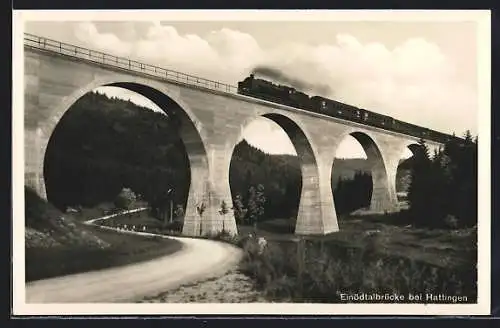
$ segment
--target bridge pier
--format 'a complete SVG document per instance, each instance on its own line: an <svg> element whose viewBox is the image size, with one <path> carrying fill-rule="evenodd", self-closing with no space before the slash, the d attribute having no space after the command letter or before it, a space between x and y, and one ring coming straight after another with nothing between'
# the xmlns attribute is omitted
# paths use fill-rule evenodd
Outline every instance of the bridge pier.
<svg viewBox="0 0 500 328"><path fill-rule="evenodd" d="M190 159L191 169L191 182L182 234L188 236L200 236L217 233L223 230L233 235L238 233L233 211L231 209L233 205L230 189L229 180L229 169L232 152L224 149L217 149L213 146L207 152L208 164L199 159ZM227 213L222 215L221 210L223 200L226 206Z"/></svg>
<svg viewBox="0 0 500 328"><path fill-rule="evenodd" d="M394 148L386 145L382 142L374 140L373 137L363 132L354 132L349 135L354 137L362 146L366 154L369 167L371 168L372 184L372 195L371 197L369 211L373 213L377 213L392 212L398 209L398 205L395 188L395 178L396 172L392 168L392 161L398 162L402 152L398 153L399 147Z"/></svg>
<svg viewBox="0 0 500 328"><path fill-rule="evenodd" d="M386 143L378 143L384 160L375 166L372 172L373 176L373 183L374 189L372 199L371 210L378 212L392 212L400 210L399 203L397 198L396 185L397 172L400 161L406 148L410 148L412 152L417 151L411 147L417 144L406 141L396 141L398 142Z"/></svg>
<svg viewBox="0 0 500 328"><path fill-rule="evenodd" d="M47 196L43 171L44 167L44 157L48 142L48 138L45 137L42 129L38 127L25 129L24 134L24 142L25 170L24 174L25 182L25 186L34 190L40 198L47 201Z"/></svg>
<svg viewBox="0 0 500 328"><path fill-rule="evenodd" d="M372 173L372 183L373 187L372 196L370 204L370 212L378 213L393 212L398 209L398 205L395 187L396 170L391 168L386 169L382 163L377 163L372 168L371 175Z"/></svg>
<svg viewBox="0 0 500 328"><path fill-rule="evenodd" d="M317 164L302 164L302 189L295 234L300 235L323 235L334 232L339 230L337 218L331 188L330 178L331 166L324 164L322 160L318 159Z"/></svg>
<svg viewBox="0 0 500 328"><path fill-rule="evenodd" d="M188 236L199 236L202 228L202 220L203 214L198 213L197 208L200 208L206 204L207 184L208 170L208 164L204 156L193 156L189 156L190 164L190 173L191 179L187 202L186 205L182 234Z"/></svg>
<svg viewBox="0 0 500 328"><path fill-rule="evenodd" d="M404 152L407 148L411 150L414 155L420 150L419 145L415 142L402 141L404 142L394 142L390 144L381 144L381 149L383 149L384 159L387 175L387 184L386 188L388 197L386 204L381 206L382 210L388 211L388 212L400 210L399 203L397 196L396 183L398 166ZM429 153L432 158L435 151L438 151L441 147L441 145L432 144L427 146L429 149ZM379 186L384 184L379 183Z"/></svg>

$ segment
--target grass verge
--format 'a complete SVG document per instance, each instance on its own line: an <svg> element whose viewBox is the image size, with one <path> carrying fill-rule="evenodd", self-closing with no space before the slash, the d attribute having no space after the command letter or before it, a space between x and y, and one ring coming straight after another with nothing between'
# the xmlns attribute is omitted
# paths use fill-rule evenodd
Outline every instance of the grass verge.
<svg viewBox="0 0 500 328"><path fill-rule="evenodd" d="M305 238L300 242L298 236L286 233L278 234L277 231L289 231L290 227L277 228L276 225L290 225L289 221L281 220L260 225L256 236L267 239L266 247L259 246L257 238L248 238L243 245L244 257L240 266L241 272L252 278L269 299L282 302L344 303L361 302L392 303L475 303L477 299L477 229L447 230L433 230L419 229L409 226L403 219L402 214L388 215L378 215L340 218L340 231L326 236ZM239 227L240 232L253 233L251 227ZM365 299L359 299L364 293Z"/></svg>
<svg viewBox="0 0 500 328"><path fill-rule="evenodd" d="M130 264L153 259L162 256L174 253L182 248L182 244L175 240L157 237L140 236L121 233L109 230L103 230L97 227L90 227L94 234L102 240L110 245L104 249L87 247L63 246L44 248L30 248L26 249L26 281L32 281L52 277L103 269Z"/></svg>
<svg viewBox="0 0 500 328"><path fill-rule="evenodd" d="M25 239L25 278L27 282L41 279L114 267L149 260L176 252L182 248L182 244L176 240L154 236L142 236L122 233L110 230L106 230L96 226L88 226L81 222L85 218L93 218L88 213L102 215L102 210L89 209L78 213L78 219L71 214L61 212L37 196L35 192L25 187L26 226Z"/></svg>
<svg viewBox="0 0 500 328"><path fill-rule="evenodd" d="M362 294L377 295L396 295L401 299L370 300L379 303L394 303L395 301L403 303L452 303L447 299L427 299L427 294L436 296L467 297L461 301L475 304L477 274L474 266L452 267L441 267L395 255L389 256L379 252L368 243L363 247L352 247L331 242L305 241L302 247L296 242L269 242L263 250L250 238L244 246L244 258L240 266L240 271L255 280L258 288L264 291L268 298L279 301L339 303L352 301L346 297ZM410 295L422 295L423 300L409 300Z"/></svg>

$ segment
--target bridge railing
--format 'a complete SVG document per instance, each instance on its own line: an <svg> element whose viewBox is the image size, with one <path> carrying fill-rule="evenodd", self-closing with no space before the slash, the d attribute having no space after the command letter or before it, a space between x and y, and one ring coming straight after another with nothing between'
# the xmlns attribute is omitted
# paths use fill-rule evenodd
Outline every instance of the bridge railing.
<svg viewBox="0 0 500 328"><path fill-rule="evenodd" d="M27 46L50 51L107 65L132 71L145 73L168 80L171 80L204 87L210 89L231 93L236 93L237 87L233 85L211 80L156 66L125 58L112 55L102 52L42 37L26 33L24 35L24 44Z"/></svg>

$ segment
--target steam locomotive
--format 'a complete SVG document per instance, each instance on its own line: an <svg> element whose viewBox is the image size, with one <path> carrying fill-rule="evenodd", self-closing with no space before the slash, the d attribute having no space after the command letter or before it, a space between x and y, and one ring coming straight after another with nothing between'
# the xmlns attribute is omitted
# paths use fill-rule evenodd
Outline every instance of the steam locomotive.
<svg viewBox="0 0 500 328"><path fill-rule="evenodd" d="M269 81L258 79L253 74L238 83L238 93L244 95L269 101L330 116L360 123L421 138L432 140L439 142L444 143L450 140L452 136L436 131L398 120L391 117L346 104L333 100L318 96L310 96L289 86L281 85L277 85Z"/></svg>

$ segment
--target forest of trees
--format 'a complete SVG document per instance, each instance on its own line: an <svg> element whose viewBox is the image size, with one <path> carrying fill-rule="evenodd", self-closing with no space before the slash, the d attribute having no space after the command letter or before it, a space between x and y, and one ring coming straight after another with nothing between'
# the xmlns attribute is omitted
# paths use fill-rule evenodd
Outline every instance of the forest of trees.
<svg viewBox="0 0 500 328"><path fill-rule="evenodd" d="M176 151L184 146L179 138L170 131L168 121L164 115L140 108L131 102L109 99L104 95L89 93L77 101L63 117L57 126L49 142L45 159L45 173L47 192L50 202L61 208L73 205L93 206L104 200L113 200L123 187L128 187L145 198L150 199L172 184L177 185L179 197L188 192L181 182L189 178L189 170L173 170L177 167L185 167L188 161L185 151Z"/></svg>
<svg viewBox="0 0 500 328"><path fill-rule="evenodd" d="M112 202L123 188L129 188L140 198L148 202L155 211L155 215L160 217L169 212L165 207L172 200L175 212L181 213L187 199L190 178L189 161L183 144L166 115L136 105L132 102L109 97L98 93L89 93L77 101L58 124L50 141L45 160L45 173L48 198L53 204L62 209L78 205L90 207L106 201ZM250 145L244 140L235 147L230 168L230 182L232 195L244 208L248 208L251 195L261 188L265 198L263 216L258 219L297 217L302 180L298 157L289 155L269 155ZM371 193L371 177L367 172L366 161L361 159L344 160L336 159L331 186L340 185L335 188L335 203L340 214L368 205ZM251 212L246 212L244 222L250 223Z"/></svg>
<svg viewBox="0 0 500 328"><path fill-rule="evenodd" d="M357 171L352 179L347 179L340 177L334 193L334 202L337 215L347 214L359 208L367 208L370 204L373 186L372 185L372 178L370 174L363 172Z"/></svg>
<svg viewBox="0 0 500 328"><path fill-rule="evenodd" d="M423 140L419 142L422 150L416 153L413 158L411 178L408 196L410 206L409 211L409 219L416 225L434 228L446 228L471 227L477 224L477 179L478 147L477 138L473 138L468 130L464 135L464 140L461 144L455 140L447 143L443 149L430 156L429 151Z"/></svg>

